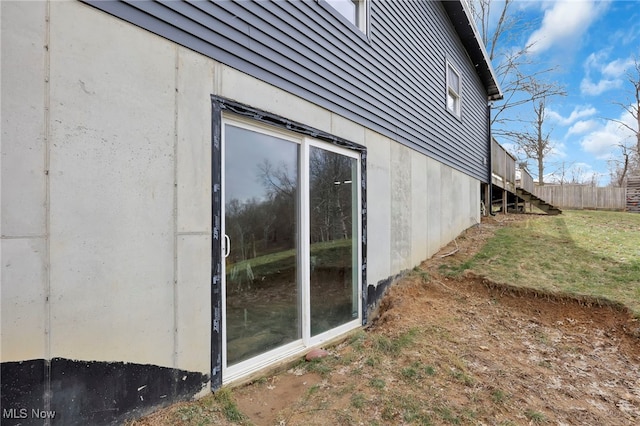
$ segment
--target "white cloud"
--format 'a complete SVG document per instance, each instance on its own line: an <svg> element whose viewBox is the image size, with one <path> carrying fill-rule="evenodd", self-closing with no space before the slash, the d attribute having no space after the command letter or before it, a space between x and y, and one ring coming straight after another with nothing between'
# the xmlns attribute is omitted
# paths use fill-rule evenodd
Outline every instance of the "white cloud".
<svg viewBox="0 0 640 426"><path fill-rule="evenodd" d="M532 45L530 52L535 53L542 52L552 47L575 45L602 11L606 8L608 1L601 1L589 0L579 1L560 0L551 3L551 7L545 10L544 16L542 22L541 27L532 33L525 45Z"/></svg>
<svg viewBox="0 0 640 426"><path fill-rule="evenodd" d="M616 46L623 45L621 46L637 44L637 40L640 39L640 22L636 21L634 24L621 26L620 28L611 35L609 37L611 44Z"/></svg>
<svg viewBox="0 0 640 426"><path fill-rule="evenodd" d="M564 143L559 141L553 140L551 142L552 148L550 152L546 155L546 161L556 161L563 158L567 157L566 147Z"/></svg>
<svg viewBox="0 0 640 426"><path fill-rule="evenodd" d="M620 79L612 80L603 79L596 83L593 82L589 77L585 77L580 84L580 88L582 93L587 95L596 96L601 94L606 91L620 87L622 83Z"/></svg>
<svg viewBox="0 0 640 426"><path fill-rule="evenodd" d="M582 118L591 116L596 114L597 110L591 106L585 105L580 105L575 107L568 117L564 117L560 114L550 109L547 109L546 114L547 117L557 122L561 125L565 126L569 125Z"/></svg>
<svg viewBox="0 0 640 426"><path fill-rule="evenodd" d="M623 83L623 77L627 69L634 65L633 58L620 58L607 62L608 52L604 51L591 53L584 62L585 75L580 84L582 94L596 96L601 94L606 91L621 87ZM591 77L592 73L600 76L600 80L596 82Z"/></svg>
<svg viewBox="0 0 640 426"><path fill-rule="evenodd" d="M633 59L630 58L626 59L617 59L605 65L602 69L602 74L613 78L617 78L623 76L627 70L631 68L634 64Z"/></svg>
<svg viewBox="0 0 640 426"><path fill-rule="evenodd" d="M584 151L595 156L597 159L606 160L616 153L618 144L632 141L634 137L633 132L629 129L617 122L611 121L606 121L589 133L584 136L580 143ZM631 127L634 127L634 119L629 113L625 112L618 120L623 122Z"/></svg>
<svg viewBox="0 0 640 426"><path fill-rule="evenodd" d="M591 130L596 128L598 124L596 120L579 120L568 129L567 135L576 134L583 134L588 132Z"/></svg>

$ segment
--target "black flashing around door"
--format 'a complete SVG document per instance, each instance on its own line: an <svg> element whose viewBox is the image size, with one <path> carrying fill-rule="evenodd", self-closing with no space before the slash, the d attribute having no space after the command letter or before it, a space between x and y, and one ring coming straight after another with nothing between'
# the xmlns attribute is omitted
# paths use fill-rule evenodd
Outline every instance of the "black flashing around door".
<svg viewBox="0 0 640 426"><path fill-rule="evenodd" d="M220 103L213 101L212 106L212 213L212 260L211 283L212 325L211 342L211 389L216 390L222 386L222 351L223 347L222 336L222 269L221 265L222 259L221 247L222 229L221 213L222 209L221 188L221 166L222 158L221 147L222 143L221 136L221 108Z"/></svg>
<svg viewBox="0 0 640 426"><path fill-rule="evenodd" d="M222 202L221 193L222 177L221 173L222 157L222 112L227 111L231 113L301 134L360 153L361 177L361 290L362 296L361 311L362 325L367 324L367 288L366 273L367 269L366 172L366 147L295 121L224 98L212 94L212 225L213 229L212 242L212 271L211 280L212 290L211 294L212 300L211 371L211 389L215 391L222 386L222 352L223 348L222 333L222 253L221 248Z"/></svg>

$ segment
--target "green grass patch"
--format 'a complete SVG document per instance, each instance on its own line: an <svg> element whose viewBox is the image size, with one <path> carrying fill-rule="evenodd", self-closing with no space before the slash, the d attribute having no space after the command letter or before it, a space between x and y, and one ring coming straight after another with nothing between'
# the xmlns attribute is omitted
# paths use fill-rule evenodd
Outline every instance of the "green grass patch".
<svg viewBox="0 0 640 426"><path fill-rule="evenodd" d="M505 392L499 389L496 389L491 392L491 398L495 404L501 404L505 402L507 396L506 396Z"/></svg>
<svg viewBox="0 0 640 426"><path fill-rule="evenodd" d="M408 366L400 370L400 374L403 379L408 382L414 382L418 381L421 382L429 376L435 375L435 370L432 366L423 364L418 361L414 361Z"/></svg>
<svg viewBox="0 0 640 426"><path fill-rule="evenodd" d="M305 363L306 369L308 372L317 373L323 377L327 377L334 369L336 363L329 357L324 358L317 358Z"/></svg>
<svg viewBox="0 0 640 426"><path fill-rule="evenodd" d="M451 376L465 385L470 387L474 385L475 383L475 379L467 373L466 372L456 368L452 368L454 369L451 369Z"/></svg>
<svg viewBox="0 0 640 426"><path fill-rule="evenodd" d="M364 343L366 339L366 335L364 331L363 330L359 330L351 336L349 340L349 344L353 347L355 351L360 352L364 349Z"/></svg>
<svg viewBox="0 0 640 426"><path fill-rule="evenodd" d="M365 405L367 401L365 395L364 395L360 393L356 393L351 396L351 406L352 406L357 409L362 409Z"/></svg>
<svg viewBox="0 0 640 426"><path fill-rule="evenodd" d="M413 344L415 339L419 332L417 328L413 328L395 338L390 338L383 335L376 335L373 340L375 349L383 353L390 354L398 354L405 348Z"/></svg>
<svg viewBox="0 0 640 426"><path fill-rule="evenodd" d="M425 373L429 376L433 376L437 373L436 372L434 367L430 365L426 365L424 368Z"/></svg>
<svg viewBox="0 0 640 426"><path fill-rule="evenodd" d="M461 423L461 419L450 409L449 408L444 406L439 406L441 407L436 407L434 411L438 414L438 416L448 423L453 424L459 424Z"/></svg>
<svg viewBox="0 0 640 426"><path fill-rule="evenodd" d="M173 410L168 410L161 419L157 419L151 423L141 422L144 424L175 425L176 424L188 426L203 426L215 424L227 424L248 425L252 424L249 418L240 411L233 397L232 391L227 388L223 388L216 391L216 392L198 400L185 404L181 404ZM140 424L137 420L128 420L123 424L132 426Z"/></svg>
<svg viewBox="0 0 640 426"><path fill-rule="evenodd" d="M374 367L380 364L380 357L376 355L366 357L365 364L370 367Z"/></svg>
<svg viewBox="0 0 640 426"><path fill-rule="evenodd" d="M468 269L472 268L474 264L473 260L469 260L456 264L443 264L439 266L439 272L445 276L454 277L459 276L463 272Z"/></svg>
<svg viewBox="0 0 640 426"><path fill-rule="evenodd" d="M386 382L382 379L378 378L374 378L370 380L369 385L372 387L376 389L382 389L386 386Z"/></svg>
<svg viewBox="0 0 640 426"><path fill-rule="evenodd" d="M230 389L223 388L214 393L214 398L218 403L221 406L222 412L226 418L228 420L232 422L240 422L246 420L245 415L240 412L233 398Z"/></svg>
<svg viewBox="0 0 640 426"><path fill-rule="evenodd" d="M539 424L546 423L546 417L542 413L532 410L527 410L525 411L525 415L532 423Z"/></svg>
<svg viewBox="0 0 640 426"><path fill-rule="evenodd" d="M430 282L431 278L428 272L423 270L418 266L415 266L411 272L411 276L415 276L419 278L423 283L427 283Z"/></svg>
<svg viewBox="0 0 640 426"><path fill-rule="evenodd" d="M405 368L401 370L401 374L405 379L410 380L414 380L419 378L419 374L418 369L412 366Z"/></svg>
<svg viewBox="0 0 640 426"><path fill-rule="evenodd" d="M426 426L432 424L430 416L423 411L423 405L420 401L415 398L404 397L399 399L401 410L402 418L404 422L411 424L425 425Z"/></svg>
<svg viewBox="0 0 640 426"><path fill-rule="evenodd" d="M605 299L623 304L632 310L636 316L640 316L640 215L620 212L578 211L566 211L562 215L534 218L499 229L474 258L464 264L448 268L449 273L455 274L470 269L495 281L552 292Z"/></svg>
<svg viewBox="0 0 640 426"><path fill-rule="evenodd" d="M200 405L189 405L181 408L177 410L176 415L176 419L187 424L192 425L202 425L214 423L218 418L212 415L213 411L210 411Z"/></svg>
<svg viewBox="0 0 640 426"><path fill-rule="evenodd" d="M307 391L307 396L310 396L318 392L321 388L322 387L318 384L313 384Z"/></svg>

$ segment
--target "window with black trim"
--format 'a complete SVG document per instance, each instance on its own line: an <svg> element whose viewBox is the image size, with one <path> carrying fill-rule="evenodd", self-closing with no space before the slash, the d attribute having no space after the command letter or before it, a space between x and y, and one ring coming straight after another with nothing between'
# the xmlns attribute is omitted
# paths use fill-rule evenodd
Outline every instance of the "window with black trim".
<svg viewBox="0 0 640 426"><path fill-rule="evenodd" d="M325 0L330 6L343 16L350 22L361 30L362 32L367 33L368 9L368 0Z"/></svg>
<svg viewBox="0 0 640 426"><path fill-rule="evenodd" d="M445 67L447 67L446 74L446 83L447 87L446 92L446 106L447 110L458 118L461 118L461 92L462 86L460 73L457 70L448 60Z"/></svg>

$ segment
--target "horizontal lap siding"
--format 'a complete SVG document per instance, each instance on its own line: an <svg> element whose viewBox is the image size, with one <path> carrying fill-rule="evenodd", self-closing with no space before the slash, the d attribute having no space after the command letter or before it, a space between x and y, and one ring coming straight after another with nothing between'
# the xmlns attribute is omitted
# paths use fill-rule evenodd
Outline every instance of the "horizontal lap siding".
<svg viewBox="0 0 640 426"><path fill-rule="evenodd" d="M488 175L484 161L488 156L486 112L486 92L441 3L436 1L374 1L371 5L369 40L328 6L314 1L222 1L189 3L183 2L113 2L87 1L92 5L248 74L335 112L483 181ZM462 75L462 121L448 113L445 106L446 63L447 57Z"/></svg>
<svg viewBox="0 0 640 426"><path fill-rule="evenodd" d="M410 141L420 141L431 156L483 180L487 174L482 164L483 158L489 155L486 138L486 95L483 87L473 70L469 72L470 64L462 46L442 9L438 2L376 2L386 31L379 31L382 46L403 46L403 49L394 49L393 56L389 56L399 69L396 78L402 79L405 86L416 90L405 90L403 104L407 107L399 113L408 120L401 130L406 132L405 138ZM448 57L462 74L462 122L447 112L445 106L446 61Z"/></svg>

